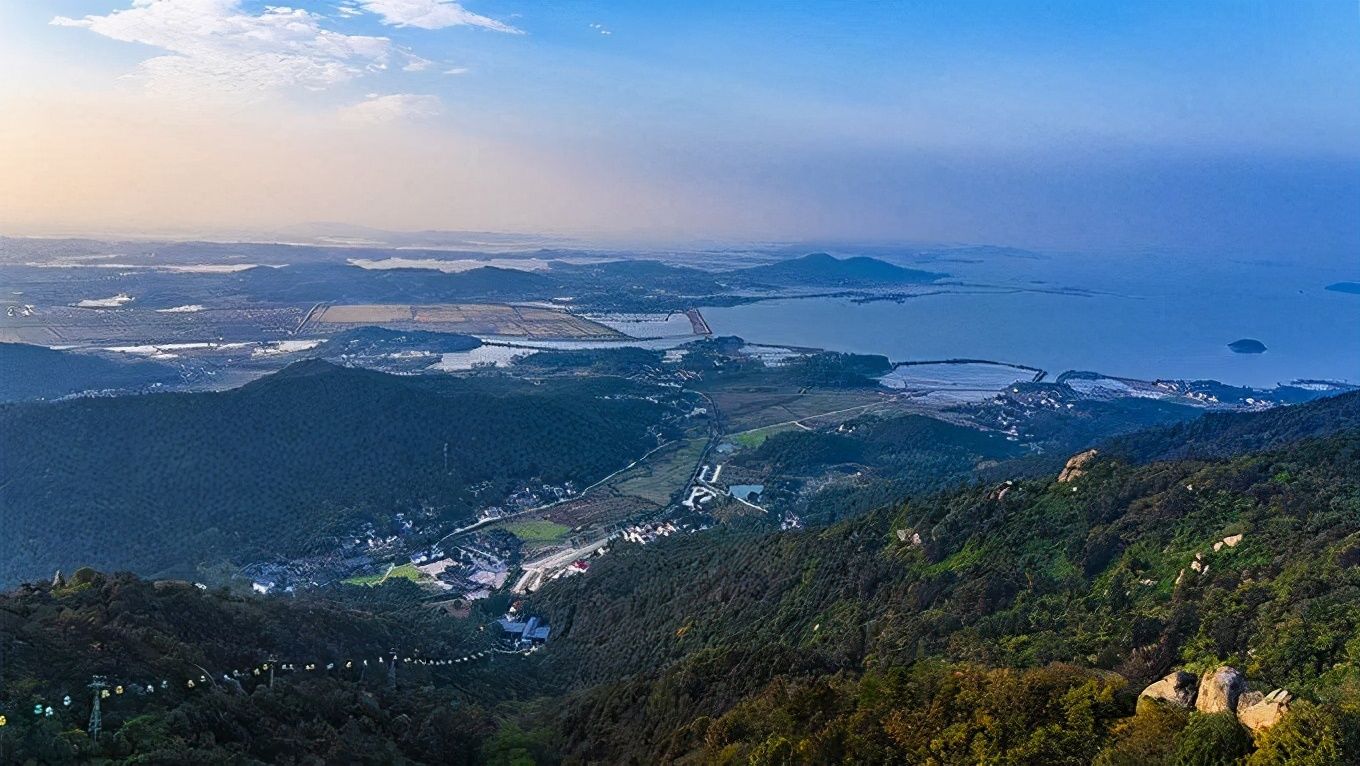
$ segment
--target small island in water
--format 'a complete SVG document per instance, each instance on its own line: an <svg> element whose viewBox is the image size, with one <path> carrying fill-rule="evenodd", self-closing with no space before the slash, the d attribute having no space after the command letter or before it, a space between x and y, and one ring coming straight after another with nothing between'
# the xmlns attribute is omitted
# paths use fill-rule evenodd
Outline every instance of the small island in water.
<svg viewBox="0 0 1360 766"><path fill-rule="evenodd" d="M1267 348L1261 341L1255 339L1245 338L1230 342L1228 346L1233 352L1241 354L1258 354L1266 352Z"/></svg>

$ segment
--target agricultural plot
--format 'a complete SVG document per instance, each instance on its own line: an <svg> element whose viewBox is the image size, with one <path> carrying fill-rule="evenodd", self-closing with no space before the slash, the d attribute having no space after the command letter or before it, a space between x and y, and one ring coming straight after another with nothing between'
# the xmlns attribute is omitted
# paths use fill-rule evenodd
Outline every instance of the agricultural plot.
<svg viewBox="0 0 1360 766"><path fill-rule="evenodd" d="M525 543L548 543L562 541L571 530L569 526L544 519L531 519L504 523L495 526L514 535Z"/></svg>
<svg viewBox="0 0 1360 766"><path fill-rule="evenodd" d="M407 563L399 566L392 567L383 573L352 577L343 581L347 584L355 585L374 586L390 579L407 579L413 582L419 582L430 579L427 575L419 570L414 564Z"/></svg>
<svg viewBox="0 0 1360 766"><path fill-rule="evenodd" d="M599 323L556 309L534 306L516 306L504 304L446 304L424 305L380 304L327 305L313 312L305 327L310 331L323 333L361 326L372 326L530 339L621 339L627 337L618 331Z"/></svg>
<svg viewBox="0 0 1360 766"><path fill-rule="evenodd" d="M874 390L818 390L801 393L796 390L744 389L721 389L708 392L723 414L728 433L736 433L783 424L792 425L794 421L815 420L822 425L837 419L847 420L871 410L884 407L904 409L903 403Z"/></svg>
<svg viewBox="0 0 1360 766"><path fill-rule="evenodd" d="M661 505L639 497L617 495L610 486L605 486L571 502L555 506L544 514L546 519L574 528L596 528L601 529L626 522L639 516L646 515L659 510Z"/></svg>
<svg viewBox="0 0 1360 766"><path fill-rule="evenodd" d="M681 441L651 456L647 461L620 475L609 483L609 488L619 495L637 497L657 505L666 505L674 494L686 486L708 442L706 437L696 436Z"/></svg>

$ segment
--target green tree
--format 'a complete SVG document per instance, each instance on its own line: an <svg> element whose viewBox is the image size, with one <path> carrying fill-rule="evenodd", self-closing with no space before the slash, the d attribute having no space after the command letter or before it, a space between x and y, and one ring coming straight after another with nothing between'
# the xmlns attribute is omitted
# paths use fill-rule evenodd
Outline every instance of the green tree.
<svg viewBox="0 0 1360 766"><path fill-rule="evenodd" d="M1194 714L1176 738L1175 766L1233 766L1251 751L1252 743L1250 736L1231 713Z"/></svg>

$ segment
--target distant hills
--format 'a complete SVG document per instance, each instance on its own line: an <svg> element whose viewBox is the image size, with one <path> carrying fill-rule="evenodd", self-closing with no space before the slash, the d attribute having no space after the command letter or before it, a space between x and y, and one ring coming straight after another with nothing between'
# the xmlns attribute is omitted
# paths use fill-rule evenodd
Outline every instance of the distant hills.
<svg viewBox="0 0 1360 766"><path fill-rule="evenodd" d="M901 267L875 258L862 256L838 258L826 253L813 253L802 257L754 267L725 272L726 276L736 278L744 282L784 286L806 285L811 286L882 286L932 282L946 276L946 274Z"/></svg>
<svg viewBox="0 0 1360 766"><path fill-rule="evenodd" d="M415 351L425 351L433 353L449 353L466 351L478 348L482 345L481 339L470 335L413 330L396 330L373 326L365 326L345 330L330 337L310 355L315 357L334 360L357 356L361 357Z"/></svg>
<svg viewBox="0 0 1360 766"><path fill-rule="evenodd" d="M53 399L88 391L139 391L158 384L170 384L180 380L176 368L148 361L116 361L93 355L52 349L28 344L0 343L0 403L38 399Z"/></svg>

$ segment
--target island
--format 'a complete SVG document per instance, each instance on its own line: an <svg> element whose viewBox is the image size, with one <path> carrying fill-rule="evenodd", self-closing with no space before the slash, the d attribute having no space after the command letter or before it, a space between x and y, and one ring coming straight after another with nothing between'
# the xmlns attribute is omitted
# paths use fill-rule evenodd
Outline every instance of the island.
<svg viewBox="0 0 1360 766"><path fill-rule="evenodd" d="M1268 348L1260 341L1255 339L1245 338L1230 342L1228 346L1233 352L1241 354L1260 354L1265 352Z"/></svg>

